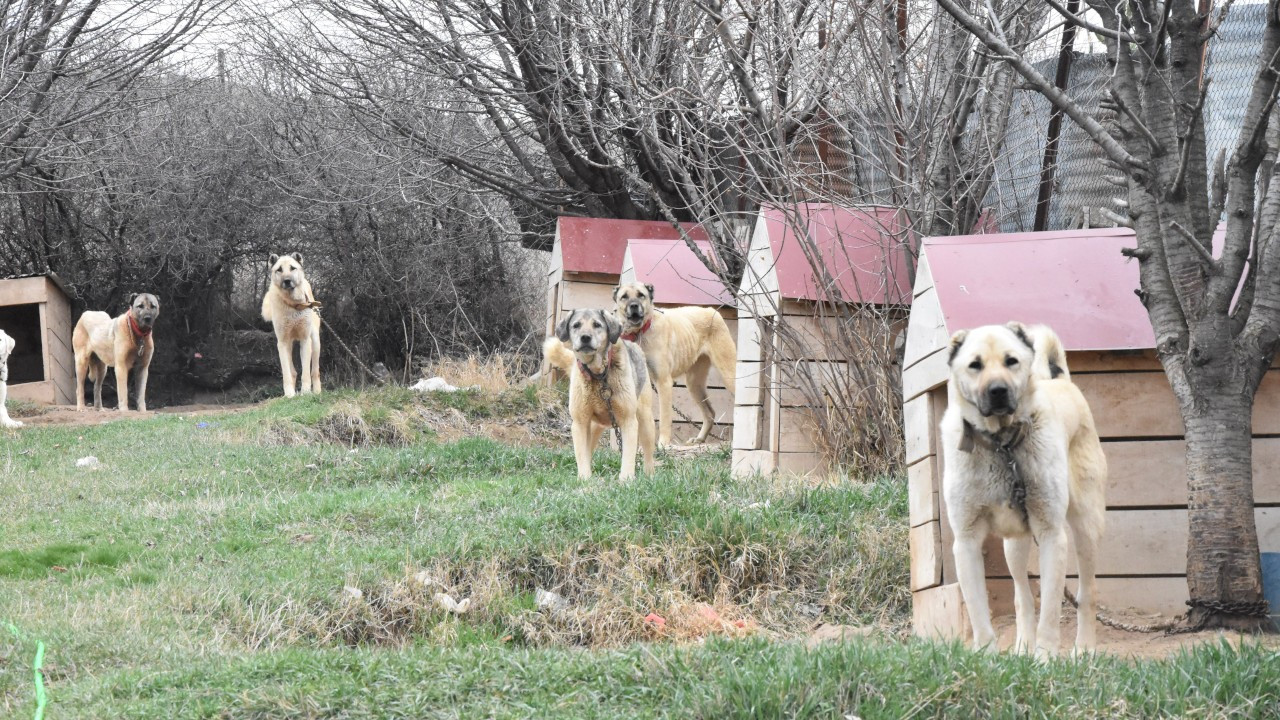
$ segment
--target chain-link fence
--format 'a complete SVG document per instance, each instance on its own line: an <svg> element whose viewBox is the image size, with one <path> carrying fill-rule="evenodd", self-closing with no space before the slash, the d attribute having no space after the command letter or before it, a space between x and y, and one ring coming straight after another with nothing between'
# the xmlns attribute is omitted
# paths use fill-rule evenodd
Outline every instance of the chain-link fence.
<svg viewBox="0 0 1280 720"><path fill-rule="evenodd" d="M1210 83L1205 108L1207 159L1211 167L1220 150L1229 158L1240 130L1248 95L1258 69L1258 53L1265 24L1266 4L1238 3L1231 8L1210 43L1205 74ZM997 159L997 177L987 204L998 211L1002 231L1034 230L1036 203L1040 187L1051 108L1043 94L1027 89L1016 91L1005 152ZM1051 230L1114 225L1098 209L1116 209L1111 199L1124 193L1102 178L1115 172L1106 167L1102 150L1078 127L1064 117L1061 129L1057 160L1052 169L1047 227ZM1103 45L1095 39L1078 37L1066 91L1091 113L1098 114L1100 100L1107 92L1110 69ZM1034 63L1043 76L1054 78L1059 58L1055 56Z"/></svg>

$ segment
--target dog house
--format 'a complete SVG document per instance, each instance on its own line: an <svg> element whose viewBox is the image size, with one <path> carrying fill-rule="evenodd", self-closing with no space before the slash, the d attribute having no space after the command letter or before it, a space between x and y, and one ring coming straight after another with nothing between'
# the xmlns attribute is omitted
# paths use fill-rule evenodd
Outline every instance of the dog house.
<svg viewBox="0 0 1280 720"><path fill-rule="evenodd" d="M16 340L15 348L9 359L9 397L47 404L72 404L75 396L74 357L71 341L72 329L70 300L65 287L57 276L50 274L0 279L0 328Z"/></svg>
<svg viewBox="0 0 1280 720"><path fill-rule="evenodd" d="M1132 229L1096 229L931 238L923 242L906 342L903 379L904 417L909 486L910 557L914 631L923 636L968 637L970 633L951 549L953 537L941 491L942 465L938 426L947 403L949 337L957 330L1012 321L1049 324L1063 340L1071 376L1089 402L1109 465L1106 528L1098 558L1098 598L1103 607L1140 609L1174 614L1184 611L1188 592L1185 576L1188 527L1183 430L1178 405L1154 352L1154 338L1147 313L1133 291L1139 286L1139 266L1121 256L1121 248L1135 245ZM1254 483L1259 539L1262 551L1280 551L1280 377L1274 369L1262 383L1254 407ZM1012 614L1012 584L999 540L992 537L984 547L987 584L994 614ZM1075 589L1074 558L1068 564L1068 587ZM1036 553L1032 553L1032 576L1036 573Z"/></svg>
<svg viewBox="0 0 1280 720"><path fill-rule="evenodd" d="M738 298L738 357L733 440L733 467L736 475L779 471L805 473L825 470L824 455L817 441L819 414L832 412L827 405L859 396L858 380L846 352L851 333L875 341L874 335L889 333L888 343L904 328L911 295L904 248L909 228L900 210L883 207L842 207L822 202L763 208L756 221Z"/></svg>
<svg viewBox="0 0 1280 720"><path fill-rule="evenodd" d="M683 240L651 239L629 239L624 253L619 284L636 282L654 285L655 306L659 309L686 306L714 307L725 319L731 334L736 338L737 312L733 296L720 279ZM708 378L708 397L717 414L713 436L723 439L728 438L734 412L734 400L719 372L713 368ZM673 436L684 438L695 434L701 428L701 415L682 380L678 378L673 396L674 415ZM696 241L695 245L704 258L717 263L714 249L709 241Z"/></svg>
<svg viewBox="0 0 1280 720"><path fill-rule="evenodd" d="M576 309L586 308L609 309L613 307L612 292L618 281L628 240L634 238L681 239L680 230L665 221L646 221L559 217L548 275L546 334L550 336L561 318ZM695 224L685 224L684 229L693 239L706 241L707 235Z"/></svg>

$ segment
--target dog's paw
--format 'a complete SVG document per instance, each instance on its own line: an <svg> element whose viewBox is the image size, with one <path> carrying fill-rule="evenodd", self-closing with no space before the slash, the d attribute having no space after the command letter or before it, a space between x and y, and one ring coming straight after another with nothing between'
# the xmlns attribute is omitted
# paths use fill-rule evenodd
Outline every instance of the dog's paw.
<svg viewBox="0 0 1280 720"><path fill-rule="evenodd" d="M15 420L6 418L2 423L5 428L15 429L23 426L23 422Z"/></svg>

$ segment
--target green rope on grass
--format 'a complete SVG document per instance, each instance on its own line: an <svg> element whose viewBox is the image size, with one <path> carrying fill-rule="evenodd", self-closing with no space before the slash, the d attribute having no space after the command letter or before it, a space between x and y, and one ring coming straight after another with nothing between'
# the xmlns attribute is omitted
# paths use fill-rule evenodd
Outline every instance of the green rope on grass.
<svg viewBox="0 0 1280 720"><path fill-rule="evenodd" d="M36 708L33 720L43 720L45 708L47 704L47 696L44 685L42 670L45 648L43 641L37 641L37 648L32 666L35 690ZM14 624L6 621L5 624L10 633L16 639L22 642L27 640Z"/></svg>

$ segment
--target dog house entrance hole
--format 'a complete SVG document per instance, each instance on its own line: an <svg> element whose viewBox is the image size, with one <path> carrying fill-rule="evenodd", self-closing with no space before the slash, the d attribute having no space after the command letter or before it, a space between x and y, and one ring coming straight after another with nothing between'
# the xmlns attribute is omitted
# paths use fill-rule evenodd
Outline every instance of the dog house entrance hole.
<svg viewBox="0 0 1280 720"><path fill-rule="evenodd" d="M15 339L16 345L8 361L9 374L8 383L12 385L45 381L43 335L40 319L40 308L38 303L0 306L0 328Z"/></svg>

